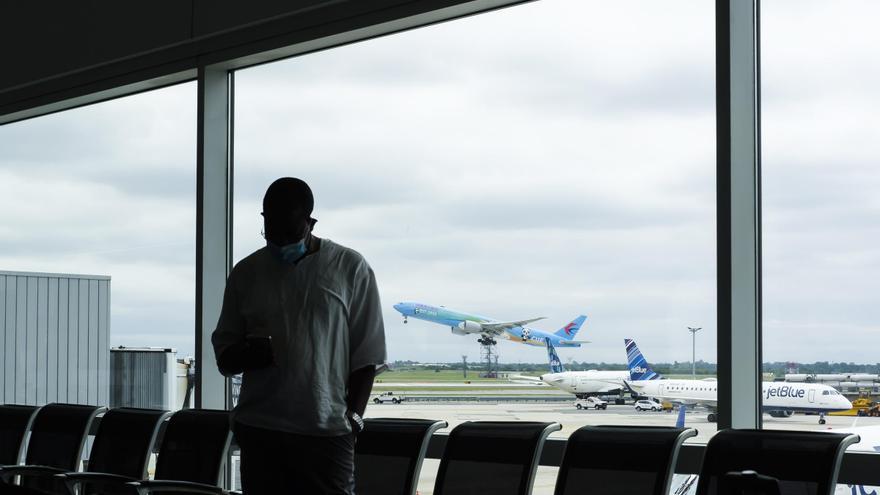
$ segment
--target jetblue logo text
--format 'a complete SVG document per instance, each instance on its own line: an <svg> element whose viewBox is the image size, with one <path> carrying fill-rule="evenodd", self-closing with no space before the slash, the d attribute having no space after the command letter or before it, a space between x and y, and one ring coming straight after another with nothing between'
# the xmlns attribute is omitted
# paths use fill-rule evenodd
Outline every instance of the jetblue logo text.
<svg viewBox="0 0 880 495"><path fill-rule="evenodd" d="M647 369L642 367L637 366L632 369L632 371L635 373L646 373L647 371Z"/></svg>
<svg viewBox="0 0 880 495"><path fill-rule="evenodd" d="M776 397L782 397L803 398L805 395L805 389L798 389L791 386L782 386L778 388L768 388L765 393L765 398Z"/></svg>

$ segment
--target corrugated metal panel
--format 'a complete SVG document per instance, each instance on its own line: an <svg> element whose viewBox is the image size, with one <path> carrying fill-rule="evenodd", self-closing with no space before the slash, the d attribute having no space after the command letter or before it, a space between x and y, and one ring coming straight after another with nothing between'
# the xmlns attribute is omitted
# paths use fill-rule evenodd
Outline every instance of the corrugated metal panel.
<svg viewBox="0 0 880 495"><path fill-rule="evenodd" d="M172 410L176 408L176 372L176 352L171 349L112 349L110 353L110 407L133 407Z"/></svg>
<svg viewBox="0 0 880 495"><path fill-rule="evenodd" d="M0 343L4 344L0 356L0 398L5 403L35 404L40 405L52 402L63 402L104 405L109 402L109 387L110 277L16 272L0 272Z"/></svg>

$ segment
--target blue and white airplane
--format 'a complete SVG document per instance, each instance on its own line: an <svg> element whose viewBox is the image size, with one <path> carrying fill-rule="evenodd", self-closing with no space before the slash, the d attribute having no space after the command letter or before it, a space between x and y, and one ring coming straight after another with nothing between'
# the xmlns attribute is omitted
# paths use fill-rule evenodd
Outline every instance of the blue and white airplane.
<svg viewBox="0 0 880 495"><path fill-rule="evenodd" d="M496 344L495 337L499 337L508 340L536 346L546 346L546 338L554 347L579 347L588 341L573 340L587 318L582 314L554 333L549 333L524 326L546 318L542 317L516 321L500 321L439 306L434 306L416 302L401 302L394 305L394 309L402 314L406 324L410 317L450 327L453 333L459 335L477 334L481 336L479 342L483 344Z"/></svg>
<svg viewBox="0 0 880 495"><path fill-rule="evenodd" d="M708 422L715 422L717 418L717 380L709 378L700 380L684 379L665 379L658 373L653 371L633 340L625 339L630 378L625 385L642 395L684 405L703 405L709 409ZM764 411L775 417L789 417L794 412L819 413L819 424L825 424L825 413L848 410L852 407L851 402L833 388L826 385L784 382L762 382L762 406Z"/></svg>

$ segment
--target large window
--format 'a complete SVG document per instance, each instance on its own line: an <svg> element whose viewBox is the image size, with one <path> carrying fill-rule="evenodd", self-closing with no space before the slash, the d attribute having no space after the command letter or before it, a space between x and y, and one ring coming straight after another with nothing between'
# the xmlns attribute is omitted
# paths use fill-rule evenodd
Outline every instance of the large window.
<svg viewBox="0 0 880 495"><path fill-rule="evenodd" d="M102 352L110 346L175 348L179 358L194 355L195 176L196 84L188 83L0 127L0 209L3 213L0 271L52 274L84 274L110 277L109 300L109 339ZM76 293L62 281L60 307L50 308L46 315L34 310L36 338L28 351L38 359L49 359L49 366L64 351L65 340L53 341L50 335L55 330L62 334L89 323L87 318L67 324L68 305L92 305L97 292ZM58 285L52 286L51 276L42 276L48 283L39 282L35 288L50 301L59 299ZM80 367L108 366L89 353L69 357L81 359ZM75 397L55 397L42 395L40 402L59 400L77 401ZM10 347L6 346L3 357L9 358ZM16 402L7 395L5 402ZM80 333L76 338L89 338Z"/></svg>
<svg viewBox="0 0 880 495"><path fill-rule="evenodd" d="M835 388L815 391L817 403L824 392L840 392L851 400L863 399L864 405L880 396L879 360L873 350L880 337L876 329L880 311L875 301L880 285L880 260L877 191L880 181L877 164L880 153L880 129L876 124L876 111L880 106L880 70L872 49L880 40L871 20L880 15L880 6L870 1L826 2L762 1L763 181L764 294L763 361L768 378L801 382L808 380ZM843 416L830 415L822 426L816 416L764 419L765 428L837 429L880 424L875 418L857 418L854 410Z"/></svg>
<svg viewBox="0 0 880 495"><path fill-rule="evenodd" d="M689 388L714 389L715 337L714 25L712 5L680 2L624 4L557 0L529 4L236 72L234 241L236 262L262 246L260 202L267 185L280 176L299 176L310 183L316 195L316 234L360 251L375 268L382 296L392 370L380 376L375 391L438 399L395 406L371 405L367 415L437 416L454 424L467 419L545 419L564 423L563 436L588 423L676 423L673 414L636 413L631 402L595 414L576 411L573 394L519 379L482 381L479 335L457 335L448 327L409 317L407 324L393 305L413 301L507 321L546 317L527 326L553 333L581 315L588 317L576 339L591 341L578 348L556 349L568 370L595 368L627 370L624 339L633 338L650 363L668 377L692 378L692 327L703 327L696 335L696 379L710 378ZM546 349L498 339L498 363L512 375L547 373ZM504 401L488 406L441 403L438 396L547 396L552 399L538 405ZM715 430L702 409L688 416L705 439ZM467 380L457 366L465 355L471 369Z"/></svg>

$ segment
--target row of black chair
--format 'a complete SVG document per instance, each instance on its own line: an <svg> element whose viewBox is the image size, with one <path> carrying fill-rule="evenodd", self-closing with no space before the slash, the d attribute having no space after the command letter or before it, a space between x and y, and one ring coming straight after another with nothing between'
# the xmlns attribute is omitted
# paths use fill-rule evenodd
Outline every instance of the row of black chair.
<svg viewBox="0 0 880 495"><path fill-rule="evenodd" d="M142 495L156 491L180 491L213 495L224 493L220 487L231 440L227 411L185 410L170 415L165 411L58 404L39 407L0 405L0 488L17 485L46 494L137 493ZM859 438L854 435L828 433L751 430L725 430L715 435L707 445L696 495L736 495L747 493L826 495L833 493L842 452ZM696 434L694 429L627 426L585 426L574 432L568 440L557 478L554 495L581 493L595 495L638 494L667 495L679 449L685 439ZM434 488L435 495L530 495L544 444L549 434L562 428L558 423L518 422L466 422L454 428L447 438ZM358 495L414 495L431 436L447 422L415 419L368 419L356 447L356 483ZM96 432L86 472L78 472L85 440L97 414L105 413ZM155 444L159 446L154 480L147 480L147 466ZM168 419L162 440L157 442L161 424Z"/></svg>
<svg viewBox="0 0 880 495"><path fill-rule="evenodd" d="M757 430L723 430L713 436L706 447L696 491L697 495L831 495L835 492L838 470L846 447L860 440L857 435L839 433ZM637 426L585 426L572 433L568 438L555 485L554 495L588 494L593 495L668 495L680 448L684 441L697 433L695 429ZM557 423L496 422L465 422L452 430L443 453L433 493L437 495L530 495L544 441L550 432L560 429ZM447 423L438 421L396 419L368 419L356 448L357 495L414 495L429 437Z"/></svg>
<svg viewBox="0 0 880 495"><path fill-rule="evenodd" d="M129 408L107 409L103 407L66 404L49 404L40 408L8 405L0 406L0 491L15 486L37 493L63 494L124 493L145 495L154 491L182 491L215 495L223 492L220 486L232 436L229 427L228 411L198 410L184 410L171 414L165 411ZM102 418L95 434L88 462L88 472L79 472L85 442L95 418L102 413ZM159 445L154 480L147 480L147 468L161 427L166 421L163 437Z"/></svg>
<svg viewBox="0 0 880 495"><path fill-rule="evenodd" d="M569 438L557 478L555 495L619 493L655 495L667 495L679 448L686 438L697 435L694 429L647 427L586 426L576 431ZM464 422L451 430L442 455L433 491L434 495L527 495L531 493L543 446L549 434L562 428L558 423L518 422L481 422ZM438 429L446 426L446 422L409 419L367 419L365 428L359 437L356 450L356 483L358 495L414 495L419 471L430 436ZM620 490L614 480L620 480L626 487Z"/></svg>

